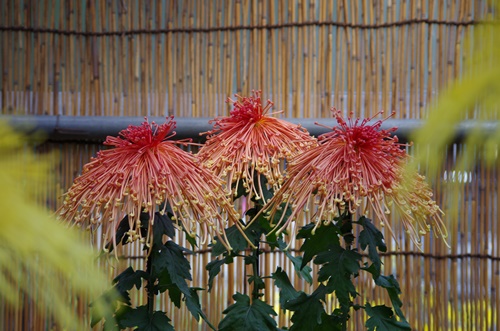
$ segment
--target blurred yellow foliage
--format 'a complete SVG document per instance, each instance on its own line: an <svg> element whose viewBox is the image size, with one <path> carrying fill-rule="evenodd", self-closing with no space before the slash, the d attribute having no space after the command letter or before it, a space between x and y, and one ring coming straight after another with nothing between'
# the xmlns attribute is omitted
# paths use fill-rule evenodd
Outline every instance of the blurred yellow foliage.
<svg viewBox="0 0 500 331"><path fill-rule="evenodd" d="M464 120L474 120L472 128L464 139L465 148L456 164L457 170L468 170L479 157L491 163L498 162L498 148L500 141L500 127L488 132L483 124L498 121L500 112L500 22L497 17L490 17L486 22L475 26L473 34L467 38L468 45L465 49L473 49L470 58L465 62L462 76L450 85L439 97L429 111L429 116L424 126L415 132L413 139L417 146L421 146L417 154L417 161L425 161L428 166L429 176L434 179L444 160L443 156L448 145L453 142L457 125ZM500 6L500 1L496 0L491 3L492 13L497 16Z"/></svg>
<svg viewBox="0 0 500 331"><path fill-rule="evenodd" d="M0 197L0 285L0 298L12 305L17 306L24 303L19 299L24 295L37 305L41 313L48 311L61 328L88 330L90 320L83 320L76 308L77 302L82 301L83 307L88 306L89 301L101 294L108 285L107 277L95 266L95 254L89 246L83 243L78 233L55 220L46 209L36 203L36 196L47 189L47 177L53 164L50 156L36 155L24 137L16 133L4 123L0 122Z"/></svg>

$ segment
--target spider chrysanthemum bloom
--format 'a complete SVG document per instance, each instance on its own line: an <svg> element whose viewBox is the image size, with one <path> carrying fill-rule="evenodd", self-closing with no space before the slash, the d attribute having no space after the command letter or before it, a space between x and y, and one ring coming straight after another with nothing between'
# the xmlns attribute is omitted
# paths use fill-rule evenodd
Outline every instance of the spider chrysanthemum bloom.
<svg viewBox="0 0 500 331"><path fill-rule="evenodd" d="M296 154L304 151L317 144L316 140L310 136L306 130L299 126L274 117L269 112L273 104L269 99L263 106L260 91L253 91L253 96L247 97L236 95L237 100L227 99L233 106L229 117L220 117L215 119L214 129L208 133L207 142L200 150L197 156L201 164L218 176L226 179L226 194L235 195L240 185L246 190L249 198L253 196L258 200L263 196L261 183L255 183L253 179L260 180L260 175L264 175L269 185L275 189L279 188L283 181L282 166L281 161L285 160Z"/></svg>
<svg viewBox="0 0 500 331"><path fill-rule="evenodd" d="M221 181L211 173L197 165L192 154L181 149L177 144L188 142L168 140L174 135L175 121L170 116L165 123L160 125L146 121L139 126L130 126L119 133L119 137L108 137L104 144L115 148L100 151L89 163L84 166L82 174L76 179L66 194L63 205L59 209L59 217L90 228L101 223L106 225L104 241L111 241L116 244L116 228L122 218L127 214L130 225L129 239L133 241L138 239L148 244L153 239L151 234L155 213L159 205L160 212L165 212L165 208L169 205L175 221L182 223L185 229L194 234L199 223L205 240L207 233L222 235L226 225L225 216L233 221L238 219L238 215L230 205L221 187ZM149 213L148 238L141 238L140 213Z"/></svg>
<svg viewBox="0 0 500 331"><path fill-rule="evenodd" d="M399 143L397 136L390 136L397 129L381 130L382 120L369 124L372 119L358 120L349 119L345 121L338 112L333 111L338 124L332 131L322 135L318 139L319 146L294 157L288 164L286 179L281 189L269 202L265 209L269 212L270 218L276 225L276 231L280 232L286 229L293 220L302 219L307 211L311 221L315 221L317 226L329 221L343 212L348 211L354 213L361 207L372 209L378 220L392 231L387 216L390 212L390 206L394 205L411 239L416 243L420 243L420 235L428 232L432 226L438 235L446 238L447 234L441 217L443 213L432 198L432 191L422 176L415 172L409 174L405 172L404 167L409 157L405 150L406 144ZM287 218L283 212L280 220L273 219L278 209L292 207L291 214ZM309 211L309 201L313 203L314 210Z"/></svg>

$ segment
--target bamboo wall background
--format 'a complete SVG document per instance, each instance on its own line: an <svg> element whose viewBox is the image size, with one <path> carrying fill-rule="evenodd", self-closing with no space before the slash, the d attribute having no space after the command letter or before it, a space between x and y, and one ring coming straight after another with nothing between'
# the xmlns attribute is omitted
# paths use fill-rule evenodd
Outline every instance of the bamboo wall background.
<svg viewBox="0 0 500 331"><path fill-rule="evenodd" d="M330 117L330 106L363 117L372 116L381 110L396 112L395 118L422 118L432 101L451 81L462 74L463 63L469 59L474 46L464 44L464 38L471 35L479 21L491 18L491 9L484 0L368 1L271 0L267 1L148 1L128 0L90 1L54 0L28 1L0 0L1 114L28 115L175 116L212 117L229 113L225 100L236 92L247 96L252 89L262 89L264 98L270 98L285 117L308 118ZM500 323L500 239L498 181L500 169L487 167L479 161L472 172L452 172L455 162L466 146L452 145L439 178L431 178L438 201L447 214L451 249L431 236L425 237L423 252L418 251L406 238L396 219L392 222L400 247L387 235L389 253L384 258L385 273L394 272L401 285L404 312L415 330L497 330ZM100 146L74 143L50 143L42 148L60 153L58 188L48 193L45 200L50 208L56 208L60 196ZM231 295L246 288L245 265L238 263L218 276L212 293L200 296L212 323L217 323L224 308L232 302ZM5 330L51 329L50 318L37 312L28 304L16 311L5 306L0 312L0 321ZM191 259L194 286L207 287L208 276L203 268L211 259L210 251L202 247ZM124 250L122 260L105 265L111 277L126 266L143 263L139 247ZM206 325L197 325L186 311L169 307L168 311L179 330L204 330ZM274 272L277 266L294 270L280 253L267 253L262 267L263 274ZM361 299L378 297L388 302L378 291L372 292L370 280L359 277ZM352 330L361 330L366 316L353 312ZM446 202L453 193L460 200L459 209L452 208ZM265 299L279 303L270 282ZM279 325L284 325L288 316L279 316ZM74 306L84 312L84 305L80 302Z"/></svg>

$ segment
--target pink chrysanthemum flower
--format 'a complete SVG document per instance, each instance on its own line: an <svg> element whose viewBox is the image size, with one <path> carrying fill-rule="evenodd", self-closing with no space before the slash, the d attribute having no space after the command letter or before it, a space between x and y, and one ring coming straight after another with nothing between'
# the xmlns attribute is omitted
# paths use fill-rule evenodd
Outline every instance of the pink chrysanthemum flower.
<svg viewBox="0 0 500 331"><path fill-rule="evenodd" d="M221 181L208 171L198 166L194 161L194 156L175 145L188 142L167 140L176 134L171 131L176 127L172 117L168 117L166 123L159 125L145 121L139 126L130 126L119 133L120 137L107 137L105 144L115 148L100 151L89 163L84 166L83 172L74 182L66 194L63 204L58 211L61 218L92 229L94 225L105 224L104 242L112 241L116 244L116 227L125 214L129 217L130 228L129 235L130 240L138 240L150 244L152 227L157 206L163 206L160 212L164 212L168 202L171 207L175 221L180 222L193 236L199 223L205 238L208 232L224 238L225 216L233 221L237 220L238 216L226 198L221 186ZM148 238L141 238L140 225L140 212L149 213Z"/></svg>
<svg viewBox="0 0 500 331"><path fill-rule="evenodd" d="M399 143L397 136L390 136L397 129L381 130L382 119L372 124L367 123L374 118L361 121L349 118L347 122L341 117L340 113L334 110L334 115L339 125L318 138L319 146L294 157L288 164L286 179L282 187L265 207L272 219L279 208L292 208L291 215L285 219L285 212L280 220L274 220L278 232L285 230L293 220L301 219L306 215L319 226L324 222L328 222L346 210L355 213L359 207L371 208L381 223L387 225L392 234L387 215L391 213L389 208L392 204L399 213L404 226L413 241L418 245L420 235L428 232L431 227L445 239L447 234L441 217L443 213L432 198L432 191L422 176L415 172L407 174L404 169L408 156L404 147L408 145ZM309 211L309 201L313 203L313 210Z"/></svg>
<svg viewBox="0 0 500 331"><path fill-rule="evenodd" d="M220 117L215 119L214 129L208 133L207 142L200 150L197 156L201 164L212 171L218 176L227 179L227 195L235 195L241 184L248 194L249 198L253 196L258 200L263 196L261 182L254 183L255 178L260 182L260 175L264 175L269 185L275 189L279 188L283 182L283 178L281 161L304 151L317 144L316 140L310 136L304 128L280 119L271 116L270 110L273 104L269 99L265 105L262 104L260 91L253 91L253 97L242 97L236 94L237 100L227 99L235 106L228 117Z"/></svg>

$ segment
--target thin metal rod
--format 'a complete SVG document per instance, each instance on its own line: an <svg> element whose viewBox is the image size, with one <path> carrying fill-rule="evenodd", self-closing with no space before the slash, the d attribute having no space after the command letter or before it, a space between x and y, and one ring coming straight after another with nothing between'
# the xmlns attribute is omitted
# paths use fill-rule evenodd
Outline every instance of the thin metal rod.
<svg viewBox="0 0 500 331"><path fill-rule="evenodd" d="M109 136L117 136L120 131L131 125L139 125L144 121L144 117L85 116L54 116L50 115L30 116L12 116L0 115L0 120L7 120L14 128L23 132L42 132L47 140L54 142L101 143ZM211 130L213 126L208 122L213 118L198 118L176 117L177 126L175 139L191 138L195 141L203 141L205 136L199 134ZM395 133L402 142L408 141L411 132L423 125L424 121L412 119L388 119L382 123L382 129L398 128ZM337 126L336 120L332 118L309 119L297 118L284 118L284 120L300 125L308 130L310 134L316 137L330 130L315 124L317 122L330 127ZM456 142L460 141L474 128L478 125L478 121L464 121L457 126L455 138ZM481 122L481 131L487 135L495 132L498 126L498 122ZM163 123L166 119L162 117L148 117L149 122Z"/></svg>

